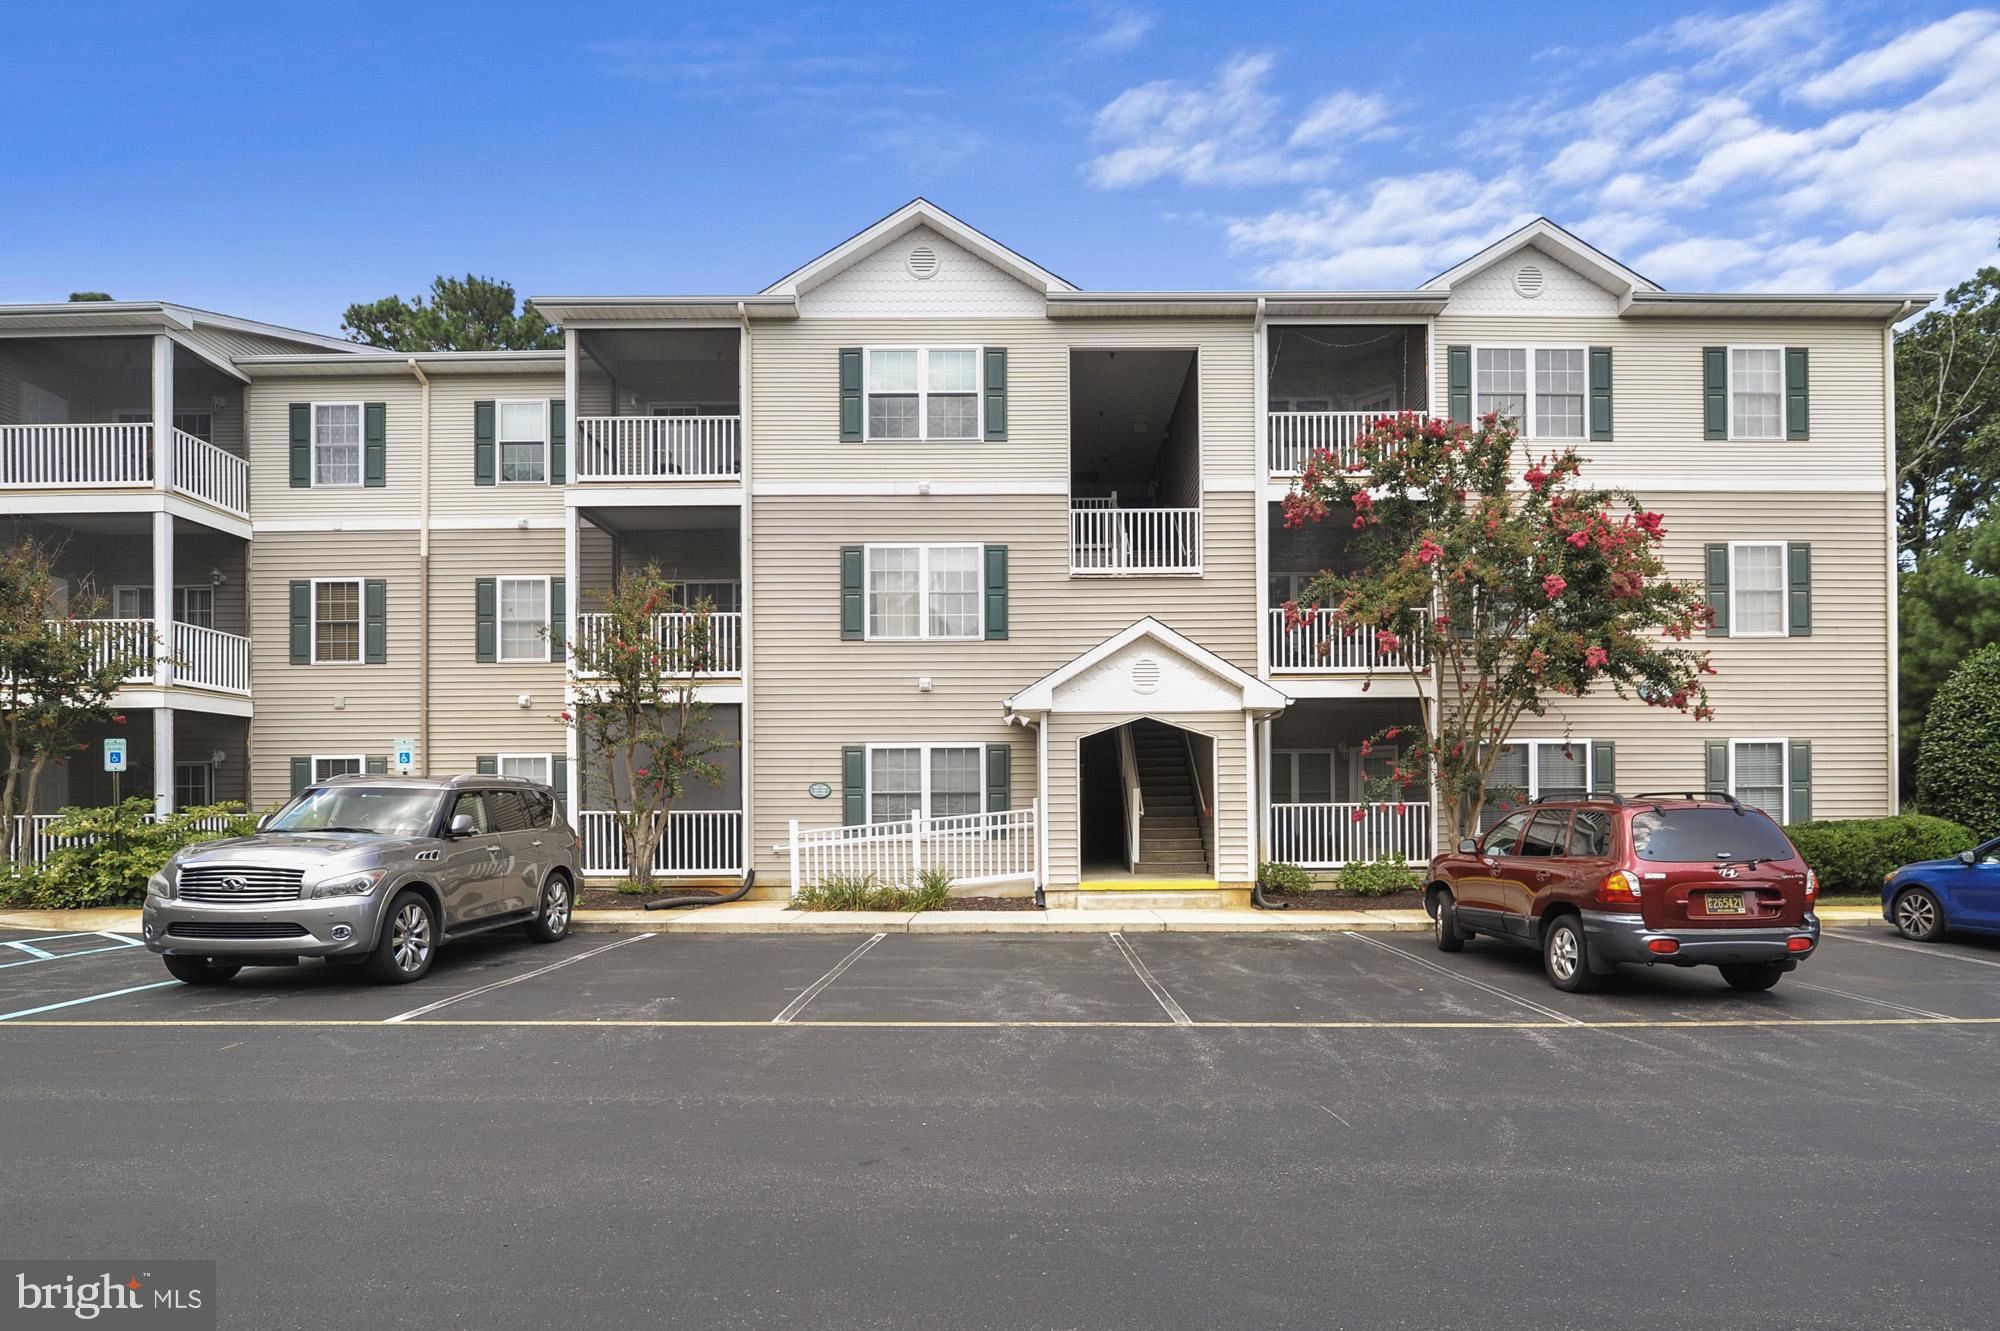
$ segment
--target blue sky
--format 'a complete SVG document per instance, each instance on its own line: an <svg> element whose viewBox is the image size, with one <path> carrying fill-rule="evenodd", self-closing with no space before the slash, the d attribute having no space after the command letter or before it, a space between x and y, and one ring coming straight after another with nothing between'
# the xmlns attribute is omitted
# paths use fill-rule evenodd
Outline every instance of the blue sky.
<svg viewBox="0 0 2000 1331"><path fill-rule="evenodd" d="M2000 234L2000 11L1949 5L1792 1L1711 8L1558 3L1189 5L1085 2L983 9L877 0L870 5L162 5L154 3L24 6L9 18L9 107L0 139L12 187L0 216L0 301L58 299L77 288L175 300L332 333L349 301L421 291L436 272L492 274L528 293L752 291L919 193L1085 287L1393 287L1414 284L1541 212L1673 289L1940 289L1994 258Z"/></svg>

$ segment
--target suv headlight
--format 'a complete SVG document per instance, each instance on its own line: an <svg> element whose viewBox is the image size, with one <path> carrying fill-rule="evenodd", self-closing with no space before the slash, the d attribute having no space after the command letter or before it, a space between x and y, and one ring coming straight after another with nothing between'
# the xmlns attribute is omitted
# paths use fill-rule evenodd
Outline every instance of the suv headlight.
<svg viewBox="0 0 2000 1331"><path fill-rule="evenodd" d="M146 891L148 897L164 900L174 900L175 890L174 880L176 869L170 863L149 878Z"/></svg>
<svg viewBox="0 0 2000 1331"><path fill-rule="evenodd" d="M385 867L354 872L343 873L314 885L308 892L308 899L354 896L365 896L371 893L389 872Z"/></svg>

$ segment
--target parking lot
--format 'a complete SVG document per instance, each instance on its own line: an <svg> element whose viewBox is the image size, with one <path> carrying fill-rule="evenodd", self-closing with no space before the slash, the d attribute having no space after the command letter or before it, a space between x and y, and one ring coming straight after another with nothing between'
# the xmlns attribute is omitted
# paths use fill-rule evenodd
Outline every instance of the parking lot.
<svg viewBox="0 0 2000 1331"><path fill-rule="evenodd" d="M1544 984L1535 955L1488 941L1445 957L1422 934L1112 934L1045 937L580 935L546 948L499 936L445 949L425 983L386 989L324 964L250 971L218 989L170 983L154 956L111 935L0 933L0 1127L9 1179L0 1248L28 1255L221 1256L222 1325L722 1326L1576 1326L1943 1327L1988 1325L1982 1286L2000 1250L1988 1161L2000 1042L2000 947L1969 940L1917 948L1880 929L1844 929L1773 992L1738 994L1707 970L1627 972L1598 995L1562 995Z"/></svg>

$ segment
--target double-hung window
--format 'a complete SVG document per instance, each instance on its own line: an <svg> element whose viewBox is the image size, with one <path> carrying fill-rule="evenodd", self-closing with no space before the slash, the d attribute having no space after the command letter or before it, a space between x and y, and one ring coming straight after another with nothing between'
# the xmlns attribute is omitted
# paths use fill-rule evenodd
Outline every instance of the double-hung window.
<svg viewBox="0 0 2000 1331"><path fill-rule="evenodd" d="M1482 831L1491 828L1509 812L1500 806L1543 797L1567 799L1586 797L1592 784L1590 739L1517 740L1501 746L1486 783L1486 799L1481 812Z"/></svg>
<svg viewBox="0 0 2000 1331"><path fill-rule="evenodd" d="M913 817L942 818L981 813L983 798L982 771L983 749L976 745L872 745L868 747L867 775L869 820L873 822L896 821Z"/></svg>
<svg viewBox="0 0 2000 1331"><path fill-rule="evenodd" d="M1474 415L1494 414L1513 420L1522 434L1529 438L1582 440L1586 437L1587 348L1579 347L1476 347L1474 351L1475 381Z"/></svg>
<svg viewBox="0 0 2000 1331"><path fill-rule="evenodd" d="M316 784L336 776L361 774L364 767L364 756L359 754L344 755L315 755L311 757L312 779Z"/></svg>
<svg viewBox="0 0 2000 1331"><path fill-rule="evenodd" d="M518 778L542 784L549 784L551 773L551 754L498 754L497 759L498 774L505 777Z"/></svg>
<svg viewBox="0 0 2000 1331"><path fill-rule="evenodd" d="M1732 543L1729 548L1729 568L1730 637L1779 637L1788 635L1786 571L1787 545L1782 542Z"/></svg>
<svg viewBox="0 0 2000 1331"><path fill-rule="evenodd" d="M1271 757L1271 798L1274 803L1331 803L1334 798L1334 752L1330 750L1273 750Z"/></svg>
<svg viewBox="0 0 2000 1331"><path fill-rule="evenodd" d="M545 399L497 402L498 479L502 483L546 484L546 475L549 404Z"/></svg>
<svg viewBox="0 0 2000 1331"><path fill-rule="evenodd" d="M501 662L544 662L550 659L550 642L548 637L550 580L545 577L502 577L497 580L497 659Z"/></svg>
<svg viewBox="0 0 2000 1331"><path fill-rule="evenodd" d="M312 482L315 487L361 486L362 482L362 407L360 403L315 403L312 409Z"/></svg>
<svg viewBox="0 0 2000 1331"><path fill-rule="evenodd" d="M316 664L356 664L362 661L363 634L362 630L363 586L360 579L339 579L335 580L315 580L312 584L313 603L311 660Z"/></svg>
<svg viewBox="0 0 2000 1331"><path fill-rule="evenodd" d="M212 629L214 617L214 588L206 585L180 585L174 589L175 622ZM113 617L120 619L151 619L154 614L153 588L149 585L118 585L113 588Z"/></svg>
<svg viewBox="0 0 2000 1331"><path fill-rule="evenodd" d="M983 637L982 547L975 545L944 545L936 546L871 546L866 548L866 637L872 640L917 639L974 639Z"/></svg>
<svg viewBox="0 0 2000 1331"><path fill-rule="evenodd" d="M1729 351L1729 384L1730 438L1737 440L1775 440L1785 437L1785 379L1784 350L1779 347L1731 347Z"/></svg>
<svg viewBox="0 0 2000 1331"><path fill-rule="evenodd" d="M974 440L981 437L980 352L974 347L866 348L866 437L870 440Z"/></svg>
<svg viewBox="0 0 2000 1331"><path fill-rule="evenodd" d="M1743 804L1759 809L1781 825L1788 821L1786 803L1787 776L1786 767L1786 741L1782 739L1730 740L1729 755L1730 792Z"/></svg>

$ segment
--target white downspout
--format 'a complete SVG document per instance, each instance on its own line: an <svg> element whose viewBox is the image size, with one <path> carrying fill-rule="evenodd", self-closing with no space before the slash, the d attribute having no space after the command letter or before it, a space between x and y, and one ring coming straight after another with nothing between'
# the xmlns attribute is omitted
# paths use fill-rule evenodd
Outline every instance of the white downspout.
<svg viewBox="0 0 2000 1331"><path fill-rule="evenodd" d="M736 305L740 328L739 371L739 600L742 628L739 639L743 686L743 702L740 714L739 763L743 817L742 851L746 873L752 868L751 858L754 845L753 740L754 694L753 684L755 630L752 567L752 450L754 417L752 400L753 370L753 339L745 302L739 300Z"/></svg>
<svg viewBox="0 0 2000 1331"><path fill-rule="evenodd" d="M1256 675L1269 680L1269 607L1265 604L1269 585L1270 540L1267 489L1269 476L1268 351L1268 330L1266 320L1266 297L1259 296L1256 303L1253 345L1256 363L1253 387L1253 434L1256 452L1252 480L1256 576L1252 601L1255 617Z"/></svg>
<svg viewBox="0 0 2000 1331"><path fill-rule="evenodd" d="M568 468L563 499L564 569L567 591L563 630L568 648L565 659L564 710L573 710L576 701L571 676L583 591L580 568L579 531L580 511L570 503L569 480L576 475L582 459L583 447L577 429L580 383L579 361L580 341L574 329L565 329L564 393L565 433L569 449ZM578 731L573 725L565 725L566 786L570 803L566 812L573 828L581 826L580 812L584 808ZM591 866L587 861L583 868L587 874Z"/></svg>
<svg viewBox="0 0 2000 1331"><path fill-rule="evenodd" d="M411 355L405 363L421 387L419 493L419 600L418 633L419 669L417 684L418 726L416 765L418 775L428 776L430 772L430 702L431 675L429 617L431 581L430 573L432 410L431 382L415 357Z"/></svg>

